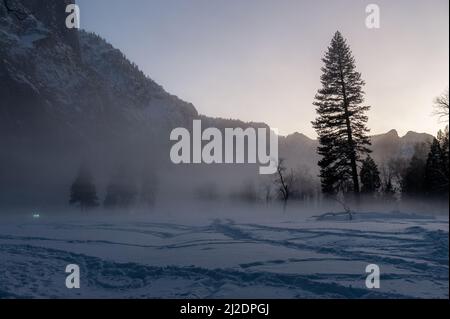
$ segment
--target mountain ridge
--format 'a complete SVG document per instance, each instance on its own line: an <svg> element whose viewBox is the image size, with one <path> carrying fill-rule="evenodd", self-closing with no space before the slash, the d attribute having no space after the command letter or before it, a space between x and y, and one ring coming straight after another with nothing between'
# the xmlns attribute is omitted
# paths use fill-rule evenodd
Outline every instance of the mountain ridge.
<svg viewBox="0 0 450 319"><path fill-rule="evenodd" d="M408 139L412 137L423 136L427 138L432 138L433 136L434 135L424 132L408 131L404 135L400 135L396 129L392 129L384 133L379 133L370 135L371 138L386 137L398 138L403 139ZM295 131L295 132L288 134L283 135L279 135L280 137L287 138L295 136L298 137L312 141L317 141L317 138L312 138L309 136L299 131ZM266 125L269 126L263 122L261 123L265 125Z"/></svg>

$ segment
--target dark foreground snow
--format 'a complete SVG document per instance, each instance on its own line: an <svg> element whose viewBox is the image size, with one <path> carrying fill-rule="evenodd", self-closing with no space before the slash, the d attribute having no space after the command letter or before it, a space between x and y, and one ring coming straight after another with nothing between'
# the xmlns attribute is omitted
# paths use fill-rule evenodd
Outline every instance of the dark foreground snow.
<svg viewBox="0 0 450 319"><path fill-rule="evenodd" d="M351 222L341 215L323 215L319 217L280 221L275 218L252 218L253 222L244 219L208 218L130 217L126 219L106 217L72 219L28 218L20 221L2 220L0 224L0 298L271 298L448 298L448 218L382 213L376 214L356 214ZM68 290L65 286L65 267L69 264L79 264L81 272L81 289ZM378 264L381 270L381 289L368 290L365 285L365 267L369 264Z"/></svg>

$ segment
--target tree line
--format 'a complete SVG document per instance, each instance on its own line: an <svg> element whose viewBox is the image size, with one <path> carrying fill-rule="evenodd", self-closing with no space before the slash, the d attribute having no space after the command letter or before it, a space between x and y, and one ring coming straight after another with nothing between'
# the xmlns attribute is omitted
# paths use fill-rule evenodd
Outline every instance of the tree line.
<svg viewBox="0 0 450 319"><path fill-rule="evenodd" d="M322 193L328 196L334 196L338 193L351 194L358 199L361 194L376 194L382 190L386 195L395 193L394 184L390 175L382 181L379 168L371 156L369 132L367 125L368 118L366 114L370 107L364 104L364 93L363 88L365 84L360 73L356 70L355 61L349 46L340 32L336 32L326 53L323 62L321 81L322 86L316 95L314 102L318 116L312 123L319 137L319 144L318 153L322 156L319 162ZM426 146L426 155L421 155L418 147L400 178L399 185L401 193L405 195L425 195L435 197L448 197L449 162L448 149L448 125L444 131L440 131L430 146ZM448 91L435 100L435 113L448 121Z"/></svg>
<svg viewBox="0 0 450 319"><path fill-rule="evenodd" d="M284 159L279 160L276 174L269 180L260 181L258 189L246 183L243 188L234 192L231 198L247 201L258 201L262 199L268 203L275 198L282 201L285 207L289 200L310 200L320 197L336 199L341 196L359 201L361 196L391 200L410 197L427 197L433 199L448 199L449 189L449 130L448 125L437 133L430 145L424 144L417 144L409 161L399 158L393 159L379 166L371 156L371 143L367 126L369 106L364 103L364 89L365 83L357 69L350 47L339 31L334 35L322 61L321 87L316 94L313 104L316 108L317 117L312 124L318 135L319 145L318 149L320 174L320 184L321 194L317 191L313 177L305 170L288 169ZM139 188L128 180L120 171L107 187L103 204L104 208L128 208L137 202L154 203L156 188L154 178L145 178ZM71 188L70 204L77 205L83 210L99 206L100 202L92 176L87 168L83 166ZM448 123L449 111L448 90L434 100L434 113L442 120ZM213 186L198 190L199 198L218 198Z"/></svg>
<svg viewBox="0 0 450 319"><path fill-rule="evenodd" d="M70 195L69 204L78 207L83 211L95 208L101 206L108 209L113 209L117 208L126 209L138 204L150 206L154 205L157 188L157 180L153 174L145 174L140 183L136 183L130 178L128 173L126 173L126 169L120 168L106 187L106 195L101 203L97 193L97 188L94 182L93 176L88 166L84 163L80 168L76 178L72 184L70 190Z"/></svg>

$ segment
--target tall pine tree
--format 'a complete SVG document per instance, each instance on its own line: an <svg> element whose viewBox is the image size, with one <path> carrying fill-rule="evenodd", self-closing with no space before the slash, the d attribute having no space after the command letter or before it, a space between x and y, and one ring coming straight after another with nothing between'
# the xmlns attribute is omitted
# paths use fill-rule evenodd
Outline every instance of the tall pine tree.
<svg viewBox="0 0 450 319"><path fill-rule="evenodd" d="M425 169L424 185L424 189L427 194L431 196L436 196L443 192L445 184L445 177L443 169L444 168L443 159L443 153L438 139L434 138L434 139L431 145L426 164Z"/></svg>
<svg viewBox="0 0 450 319"><path fill-rule="evenodd" d="M448 149L449 145L448 134L448 127L445 132L439 131L437 137L432 141L425 168L425 172L424 189L427 194L434 197L447 197L449 188L449 166Z"/></svg>
<svg viewBox="0 0 450 319"><path fill-rule="evenodd" d="M441 147L442 155L443 171L445 183L445 187L447 195L448 195L449 185L449 174L450 176L449 168L450 170L449 163L449 126L447 125L444 131L439 131L439 132L437 137Z"/></svg>
<svg viewBox="0 0 450 319"><path fill-rule="evenodd" d="M371 107L363 105L364 99L363 87L365 83L361 78L361 74L356 71L355 62L350 49L339 30L334 36L323 60L324 64L322 71L321 81L322 87L315 97L314 104L317 108L318 118L312 124L318 134L320 144L318 152L322 157L319 163L321 171L322 191L326 194L334 194L341 190L345 191L352 190L357 196L360 191L358 172L358 164L365 155L369 154L370 138L366 135L369 131L366 125L368 119L365 113Z"/></svg>
<svg viewBox="0 0 450 319"><path fill-rule="evenodd" d="M361 188L361 192L367 194L373 194L379 190L381 186L381 182L380 175L378 168L374 160L370 156L366 156L368 157L363 161L360 173L361 184L362 184Z"/></svg>
<svg viewBox="0 0 450 319"><path fill-rule="evenodd" d="M425 192L425 172L427 157L427 145L424 143L417 143L414 148L414 153L405 172L401 182L402 186L402 196L411 197L415 197L423 195Z"/></svg>

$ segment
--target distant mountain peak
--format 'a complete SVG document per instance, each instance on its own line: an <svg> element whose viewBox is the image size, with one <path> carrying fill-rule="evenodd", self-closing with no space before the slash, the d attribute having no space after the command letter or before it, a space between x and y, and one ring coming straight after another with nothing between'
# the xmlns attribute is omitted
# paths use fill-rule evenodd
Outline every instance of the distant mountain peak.
<svg viewBox="0 0 450 319"><path fill-rule="evenodd" d="M413 131L409 131L402 137L407 137L414 136L423 135L427 133L421 133Z"/></svg>
<svg viewBox="0 0 450 319"><path fill-rule="evenodd" d="M294 140L311 141L315 141L304 134L299 132L294 132L294 133L287 135L286 138L288 140Z"/></svg>
<svg viewBox="0 0 450 319"><path fill-rule="evenodd" d="M412 141L432 141L433 137L433 136L427 133L420 133L412 131L408 131L402 138L403 140Z"/></svg>
<svg viewBox="0 0 450 319"><path fill-rule="evenodd" d="M399 137L398 131L396 129L392 129L385 134L386 135L393 137Z"/></svg>

